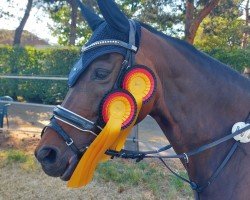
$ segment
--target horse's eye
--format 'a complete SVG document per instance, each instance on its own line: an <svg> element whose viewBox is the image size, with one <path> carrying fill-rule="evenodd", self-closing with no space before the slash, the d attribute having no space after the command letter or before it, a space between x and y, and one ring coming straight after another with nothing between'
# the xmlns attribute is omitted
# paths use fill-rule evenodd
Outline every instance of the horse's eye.
<svg viewBox="0 0 250 200"><path fill-rule="evenodd" d="M103 79L107 78L107 77L110 73L111 72L105 69L97 69L95 70L94 79L100 80L104 80Z"/></svg>

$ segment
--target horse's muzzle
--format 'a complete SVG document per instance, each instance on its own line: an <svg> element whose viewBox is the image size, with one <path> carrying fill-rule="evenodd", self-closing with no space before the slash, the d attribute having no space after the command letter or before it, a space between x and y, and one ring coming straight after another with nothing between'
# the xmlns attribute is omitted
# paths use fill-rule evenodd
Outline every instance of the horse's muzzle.
<svg viewBox="0 0 250 200"><path fill-rule="evenodd" d="M35 156L42 166L42 168L47 175L54 177L61 177L61 179L67 181L71 176L78 162L78 160L77 156L73 155L74 156L69 157L65 151L64 155L60 155L59 151L55 148L46 146L35 151Z"/></svg>

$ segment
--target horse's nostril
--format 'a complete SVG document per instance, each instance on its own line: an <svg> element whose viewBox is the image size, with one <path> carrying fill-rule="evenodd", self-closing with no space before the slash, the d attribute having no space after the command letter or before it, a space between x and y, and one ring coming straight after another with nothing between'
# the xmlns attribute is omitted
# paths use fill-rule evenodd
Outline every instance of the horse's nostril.
<svg viewBox="0 0 250 200"><path fill-rule="evenodd" d="M36 153L36 156L39 162L43 164L53 164L56 160L57 155L57 151L54 149L50 147L46 147L41 149Z"/></svg>

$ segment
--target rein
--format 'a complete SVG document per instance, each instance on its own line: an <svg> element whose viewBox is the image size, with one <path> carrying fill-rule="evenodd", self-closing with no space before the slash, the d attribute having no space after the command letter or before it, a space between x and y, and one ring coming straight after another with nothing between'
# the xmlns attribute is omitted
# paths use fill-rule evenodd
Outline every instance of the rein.
<svg viewBox="0 0 250 200"><path fill-rule="evenodd" d="M165 167L169 169L171 173L172 173L179 178L184 181L188 183L189 183L190 187L198 193L200 193L215 180L215 179L224 168L229 161L230 159L233 155L240 143L239 141L235 141L233 145L224 160L207 181L204 185L200 186L196 183L185 178L181 176L172 170L166 163L163 159L174 159L172 158L184 159L185 163L188 164L189 162L189 157L194 156L203 152L218 145L231 139L238 135L242 134L246 131L250 130L250 125L247 125L247 126L233 133L215 141L197 148L188 152L183 153L175 155L169 155L165 156L157 155L152 155L154 154L158 154L172 148L172 145L168 145L158 149L159 150L151 151L134 151L124 150L124 149L119 152L110 150L109 150L105 153L113 157L117 157L127 159L135 159L137 163L138 162L139 162L145 158L157 158L163 163Z"/></svg>

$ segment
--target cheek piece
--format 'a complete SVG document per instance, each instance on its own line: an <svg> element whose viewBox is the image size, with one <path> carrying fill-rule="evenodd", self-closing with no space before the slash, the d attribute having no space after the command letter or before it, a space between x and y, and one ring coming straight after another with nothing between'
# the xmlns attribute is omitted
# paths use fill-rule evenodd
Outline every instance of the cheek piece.
<svg viewBox="0 0 250 200"><path fill-rule="evenodd" d="M110 156L104 154L108 149L111 150L120 151L124 145L127 137L136 122L139 113L143 104L144 104L150 100L156 88L156 81L153 71L144 66L134 66L127 70L122 79L122 89L115 89L110 92L104 97L100 106L100 116L102 120L102 123L106 124L101 132L91 144L82 157L68 183L68 187L78 188L87 185L92 179L98 163L108 160Z"/></svg>

